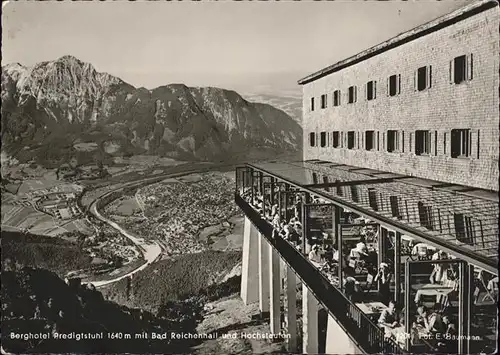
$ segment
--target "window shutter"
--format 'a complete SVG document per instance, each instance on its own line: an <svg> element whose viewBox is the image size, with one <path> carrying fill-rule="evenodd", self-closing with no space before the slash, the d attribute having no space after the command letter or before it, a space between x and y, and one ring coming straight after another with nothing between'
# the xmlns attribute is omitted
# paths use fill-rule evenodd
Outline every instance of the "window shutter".
<svg viewBox="0 0 500 355"><path fill-rule="evenodd" d="M426 149L426 153L430 155L432 155L432 131L429 131L429 135L427 136L429 140L426 145L427 145Z"/></svg>
<svg viewBox="0 0 500 355"><path fill-rule="evenodd" d="M480 130L477 130L477 141L476 148L477 146L476 156L478 160L480 157Z"/></svg>
<svg viewBox="0 0 500 355"><path fill-rule="evenodd" d="M473 78L473 54L471 54L467 56L467 78L468 80L472 80Z"/></svg>
<svg viewBox="0 0 500 355"><path fill-rule="evenodd" d="M376 99L377 91L377 81L374 81L374 93L373 98Z"/></svg>
<svg viewBox="0 0 500 355"><path fill-rule="evenodd" d="M477 138L477 130L472 130L470 131L469 146L469 153L471 158L476 157L477 155L477 142L476 144Z"/></svg>
<svg viewBox="0 0 500 355"><path fill-rule="evenodd" d="M401 92L401 74L398 74L397 80L398 82L398 94L402 93Z"/></svg>
<svg viewBox="0 0 500 355"><path fill-rule="evenodd" d="M387 79L386 92L386 93L387 98L390 94L390 75Z"/></svg>
<svg viewBox="0 0 500 355"><path fill-rule="evenodd" d="M428 68L428 88L431 88L432 86L432 65L429 65Z"/></svg>
<svg viewBox="0 0 500 355"><path fill-rule="evenodd" d="M418 70L419 69L415 70L414 75L414 91L417 91L418 75Z"/></svg>
<svg viewBox="0 0 500 355"><path fill-rule="evenodd" d="M473 158L472 157L472 150L473 136L473 132L474 134L473 130L470 130L469 135L469 140L468 149L469 157Z"/></svg>
<svg viewBox="0 0 500 355"><path fill-rule="evenodd" d="M449 78L450 84L453 84L454 82L454 60L452 60L450 61L449 72Z"/></svg>
<svg viewBox="0 0 500 355"><path fill-rule="evenodd" d="M434 144L435 154L437 157L438 153L438 131L435 131L434 140Z"/></svg>
<svg viewBox="0 0 500 355"><path fill-rule="evenodd" d="M364 92L365 90L365 100L369 99L368 98L368 85L367 82L364 86L365 88Z"/></svg>

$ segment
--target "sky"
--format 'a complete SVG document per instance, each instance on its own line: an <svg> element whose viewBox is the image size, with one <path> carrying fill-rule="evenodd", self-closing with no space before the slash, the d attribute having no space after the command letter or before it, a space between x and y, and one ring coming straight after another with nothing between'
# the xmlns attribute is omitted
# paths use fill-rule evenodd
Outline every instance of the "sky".
<svg viewBox="0 0 500 355"><path fill-rule="evenodd" d="M276 94L284 96L301 94L296 80L386 40L391 37L452 11L470 2L462 0L374 1L283 1L276 2L248 1L240 2L207 0L199 2L129 1L100 2L96 1L25 1L11 2L2 7L2 65L16 62L29 67L38 62L54 60L64 55L72 55L85 62L90 62L98 71L110 73L137 87L151 88L172 83L183 83L189 86L216 86L243 92Z"/></svg>

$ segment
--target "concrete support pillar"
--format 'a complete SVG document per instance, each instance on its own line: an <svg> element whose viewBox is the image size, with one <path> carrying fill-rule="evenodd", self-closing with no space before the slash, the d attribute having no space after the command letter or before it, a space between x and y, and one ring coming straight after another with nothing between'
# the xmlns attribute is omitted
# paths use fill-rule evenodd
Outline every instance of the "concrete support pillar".
<svg viewBox="0 0 500 355"><path fill-rule="evenodd" d="M287 348L288 352L293 353L297 353L297 311L296 307L297 279L296 275L290 267L286 266L286 313L287 331L289 335L287 344Z"/></svg>
<svg viewBox="0 0 500 355"><path fill-rule="evenodd" d="M325 354L365 354L355 344L338 324L336 320L329 314L328 318L326 340Z"/></svg>
<svg viewBox="0 0 500 355"><path fill-rule="evenodd" d="M270 284L269 277L269 250L270 246L264 236L259 233L258 241L259 259L258 267L259 273L259 308L263 316L267 316L269 312L269 295L270 297L269 288Z"/></svg>
<svg viewBox="0 0 500 355"><path fill-rule="evenodd" d="M315 297L309 289L303 284L302 293L303 324L303 354L318 354L318 319L319 303Z"/></svg>
<svg viewBox="0 0 500 355"><path fill-rule="evenodd" d="M280 257L280 284L281 292L283 295L285 294L286 284L287 267L288 267L283 258Z"/></svg>
<svg viewBox="0 0 500 355"><path fill-rule="evenodd" d="M258 254L258 249L259 245L258 242L259 234L257 230L247 217L245 217L244 224L243 249L242 267L241 286L240 295L244 303L247 305L258 301L259 297L259 284L258 267L259 263Z"/></svg>
<svg viewBox="0 0 500 355"><path fill-rule="evenodd" d="M270 330L272 334L276 334L280 333L281 327L281 303L280 301L281 293L280 257L277 251L273 248L269 246L269 277L270 299Z"/></svg>

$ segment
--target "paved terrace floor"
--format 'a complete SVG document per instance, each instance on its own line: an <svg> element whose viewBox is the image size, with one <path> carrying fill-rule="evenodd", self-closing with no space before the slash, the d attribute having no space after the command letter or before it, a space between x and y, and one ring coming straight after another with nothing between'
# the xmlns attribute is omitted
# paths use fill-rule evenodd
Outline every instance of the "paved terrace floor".
<svg viewBox="0 0 500 355"><path fill-rule="evenodd" d="M390 226L404 234L410 235L453 254L498 276L498 223L499 213L497 193L469 187L418 178L318 160L285 162L277 161L248 164L249 166L313 193L338 203L342 206L377 222Z"/></svg>

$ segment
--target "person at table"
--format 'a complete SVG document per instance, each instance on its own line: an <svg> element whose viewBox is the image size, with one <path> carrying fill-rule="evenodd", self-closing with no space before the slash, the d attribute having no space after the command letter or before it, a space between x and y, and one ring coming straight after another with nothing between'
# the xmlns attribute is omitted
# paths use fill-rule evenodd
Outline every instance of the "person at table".
<svg viewBox="0 0 500 355"><path fill-rule="evenodd" d="M316 245L313 245L311 250L308 256L309 259L314 266L318 267L318 268L323 266L324 264L324 260L321 253L319 245L315 244Z"/></svg>
<svg viewBox="0 0 500 355"><path fill-rule="evenodd" d="M428 332L444 334L446 330L446 326L443 322L443 318L439 312L435 311L430 312L426 307L422 306L417 308L417 318L416 323L422 326Z"/></svg>
<svg viewBox="0 0 500 355"><path fill-rule="evenodd" d="M382 303L387 304L391 298L390 285L392 277L392 273L390 272L388 264L383 262L381 263L378 271L374 279L375 282L378 282L380 299Z"/></svg>
<svg viewBox="0 0 500 355"><path fill-rule="evenodd" d="M378 324L381 326L389 328L394 328L398 326L399 324L399 318L397 310L395 301L391 300L389 303L388 308L384 309L381 314L379 319L378 320Z"/></svg>
<svg viewBox="0 0 500 355"><path fill-rule="evenodd" d="M347 298L355 303L358 299L359 291L359 284L357 280L348 272L347 272L343 274L344 278L344 282L343 280L344 289L344 293Z"/></svg>

